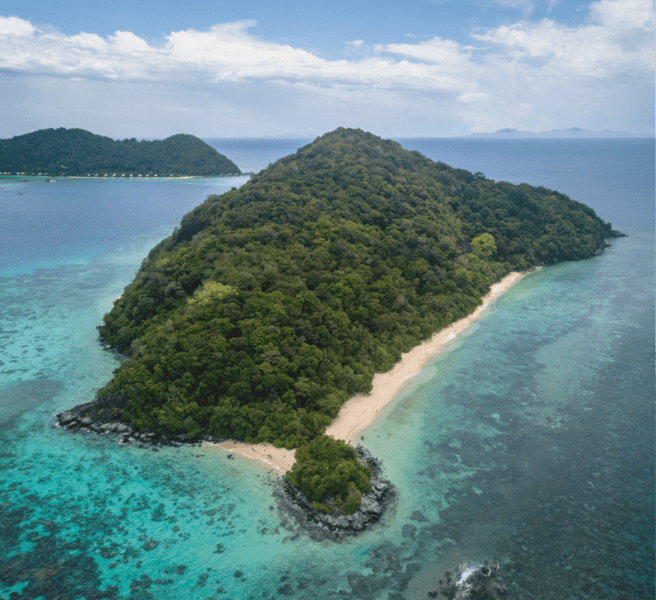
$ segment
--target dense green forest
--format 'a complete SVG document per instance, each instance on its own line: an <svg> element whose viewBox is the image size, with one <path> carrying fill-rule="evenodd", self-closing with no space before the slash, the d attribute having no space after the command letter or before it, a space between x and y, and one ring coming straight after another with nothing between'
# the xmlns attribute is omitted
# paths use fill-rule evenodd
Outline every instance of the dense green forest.
<svg viewBox="0 0 656 600"><path fill-rule="evenodd" d="M118 141L80 129L58 128L41 130L0 141L0 172L12 174L63 176L161 176L214 176L241 173L234 163L197 137L184 134L174 135L162 141L138 141L134 138Z"/></svg>
<svg viewBox="0 0 656 600"><path fill-rule="evenodd" d="M345 514L352 514L360 504L363 492L369 491L369 481L371 474L371 469L358 463L356 450L342 441L320 434L309 442L298 447L296 454L296 462L287 477L290 483L302 491L308 499L312 501L315 508L328 513L339 507Z"/></svg>
<svg viewBox="0 0 656 600"><path fill-rule="evenodd" d="M512 270L595 255L614 232L589 208L549 189L493 181L440 163L365 132L340 128L270 166L237 190L211 197L184 217L179 228L149 253L136 277L105 318L100 337L128 356L98 398L113 401L112 417L127 421L138 429L187 434L191 438L203 430L216 435L295 448L318 439L349 396L370 390L374 373L388 370L404 353L441 328L473 311L491 285ZM311 453L305 450L292 477L317 481ZM355 469L349 486L336 491L345 502L362 491Z"/></svg>

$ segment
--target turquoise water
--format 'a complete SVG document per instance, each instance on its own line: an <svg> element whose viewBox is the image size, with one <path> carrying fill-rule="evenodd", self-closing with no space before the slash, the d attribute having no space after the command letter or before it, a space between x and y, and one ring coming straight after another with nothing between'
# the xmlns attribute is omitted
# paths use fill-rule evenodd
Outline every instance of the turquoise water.
<svg viewBox="0 0 656 600"><path fill-rule="evenodd" d="M414 544L435 550L433 567L424 570L413 591L435 588L435 579L462 563L496 559L505 563L502 572L510 590L523 598L645 598L653 596L654 441L653 374L651 367L654 325L653 237L634 232L631 238L616 241L603 257L553 267L531 274L493 303L483 320L429 366L402 395L387 417L386 425L364 433L369 447L388 464L399 463L399 471L389 475L410 495L406 508ZM427 519L412 524L416 510ZM405 453L401 464L395 456Z"/></svg>
<svg viewBox="0 0 656 600"><path fill-rule="evenodd" d="M151 245L169 233L185 212L208 195L241 183L244 179L195 182L93 182L99 185L0 182L1 233L12 232L14 243L0 246L0 388L0 599L158 598L426 598L438 589L445 572L489 559L501 562L500 576L514 598L648 598L654 596L654 233L632 228L600 257L533 272L495 301L480 320L412 380L376 424L362 433L364 444L383 460L386 474L397 486L397 502L381 524L362 536L337 544L309 540L280 514L271 492L275 477L255 465L200 447L158 450L118 445L115 437L74 435L55 427L53 414L88 399L110 378L118 360L99 346L95 326L132 277ZM651 204L654 189L635 187L633 196ZM29 220L28 200L49 216ZM598 195L603 205L606 186L600 181Z"/></svg>

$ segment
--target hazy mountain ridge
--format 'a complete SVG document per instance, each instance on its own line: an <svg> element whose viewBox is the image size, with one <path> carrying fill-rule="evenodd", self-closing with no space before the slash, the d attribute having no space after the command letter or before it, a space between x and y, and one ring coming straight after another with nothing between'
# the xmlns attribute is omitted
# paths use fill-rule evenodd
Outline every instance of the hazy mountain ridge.
<svg viewBox="0 0 656 600"><path fill-rule="evenodd" d="M599 131L588 130L576 127L573 127L565 130L560 130L556 129L538 132L527 131L510 128L501 129L494 132L479 132L457 137L462 138L504 138L508 139L535 138L553 138L557 139L580 138L621 138L644 137L651 137L647 135L624 132L618 132L609 130Z"/></svg>

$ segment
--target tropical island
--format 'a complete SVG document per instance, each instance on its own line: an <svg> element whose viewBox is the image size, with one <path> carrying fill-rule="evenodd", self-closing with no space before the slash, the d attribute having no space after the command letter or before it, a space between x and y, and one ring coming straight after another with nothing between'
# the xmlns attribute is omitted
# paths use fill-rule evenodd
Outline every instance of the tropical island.
<svg viewBox="0 0 656 600"><path fill-rule="evenodd" d="M58 415L60 424L75 429L92 426L98 431L134 432L143 439L197 440L206 435L297 451L286 481L320 512L348 515L358 510L364 494L372 492L374 463L344 442L325 433L350 397L370 392L375 374L389 371L404 353L476 310L491 287L511 273L561 261L583 259L604 251L608 238L618 235L588 207L550 189L492 181L482 174L456 169L361 130L339 128L268 167L238 189L210 198L186 215L172 235L153 248L100 327L101 340L127 357L95 400Z"/></svg>
<svg viewBox="0 0 656 600"><path fill-rule="evenodd" d="M0 174L37 176L116 177L208 176L239 175L241 170L234 163L203 141L193 135L183 134L174 135L163 140L147 141L138 141L134 138L118 141L80 129L57 128L40 130L0 141Z"/></svg>

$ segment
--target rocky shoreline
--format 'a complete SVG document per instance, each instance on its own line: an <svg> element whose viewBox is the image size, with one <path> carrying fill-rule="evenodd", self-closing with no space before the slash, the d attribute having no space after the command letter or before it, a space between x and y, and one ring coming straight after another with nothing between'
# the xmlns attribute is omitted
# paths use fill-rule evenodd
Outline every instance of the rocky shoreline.
<svg viewBox="0 0 656 600"><path fill-rule="evenodd" d="M301 531L318 540L330 539L337 540L346 536L357 535L379 521L383 515L391 506L395 498L395 489L388 479L383 479L381 461L359 444L356 449L360 463L371 468L370 492L363 494L359 508L352 515L345 515L338 509L331 513L325 513L314 508L311 501L299 490L291 486L285 477L280 478L273 495L277 497L283 524L293 529L295 524ZM291 524L286 517L291 517Z"/></svg>
<svg viewBox="0 0 656 600"><path fill-rule="evenodd" d="M382 476L381 462L359 444L356 449L359 463L371 469L370 492L362 494L360 507L352 515L345 515L338 509L331 513L325 513L314 508L311 501L299 490L290 485L285 476L277 480L274 492L278 502L283 525L292 529L299 528L315 539L331 539L336 540L363 532L379 521L393 503L395 496L394 486ZM101 435L117 435L119 445L135 444L157 447L168 446L199 445L203 442L218 443L227 440L204 432L188 439L185 433L170 435L150 431L142 432L134 430L129 424L115 419L114 415L127 404L127 397L108 397L80 405L56 415L59 426L70 431ZM228 453L227 459L234 458Z"/></svg>
<svg viewBox="0 0 656 600"><path fill-rule="evenodd" d="M110 398L76 406L72 409L55 415L59 426L74 432L93 433L100 435L115 434L120 436L119 445L126 445L132 443L137 443L158 446L166 446L179 447L185 444L199 444L203 442L217 443L225 441L226 439L203 433L188 439L185 433L173 435L147 431L143 432L136 431L127 423L112 419L112 408L117 408L121 403L122 399ZM232 454L227 456L232 459Z"/></svg>

